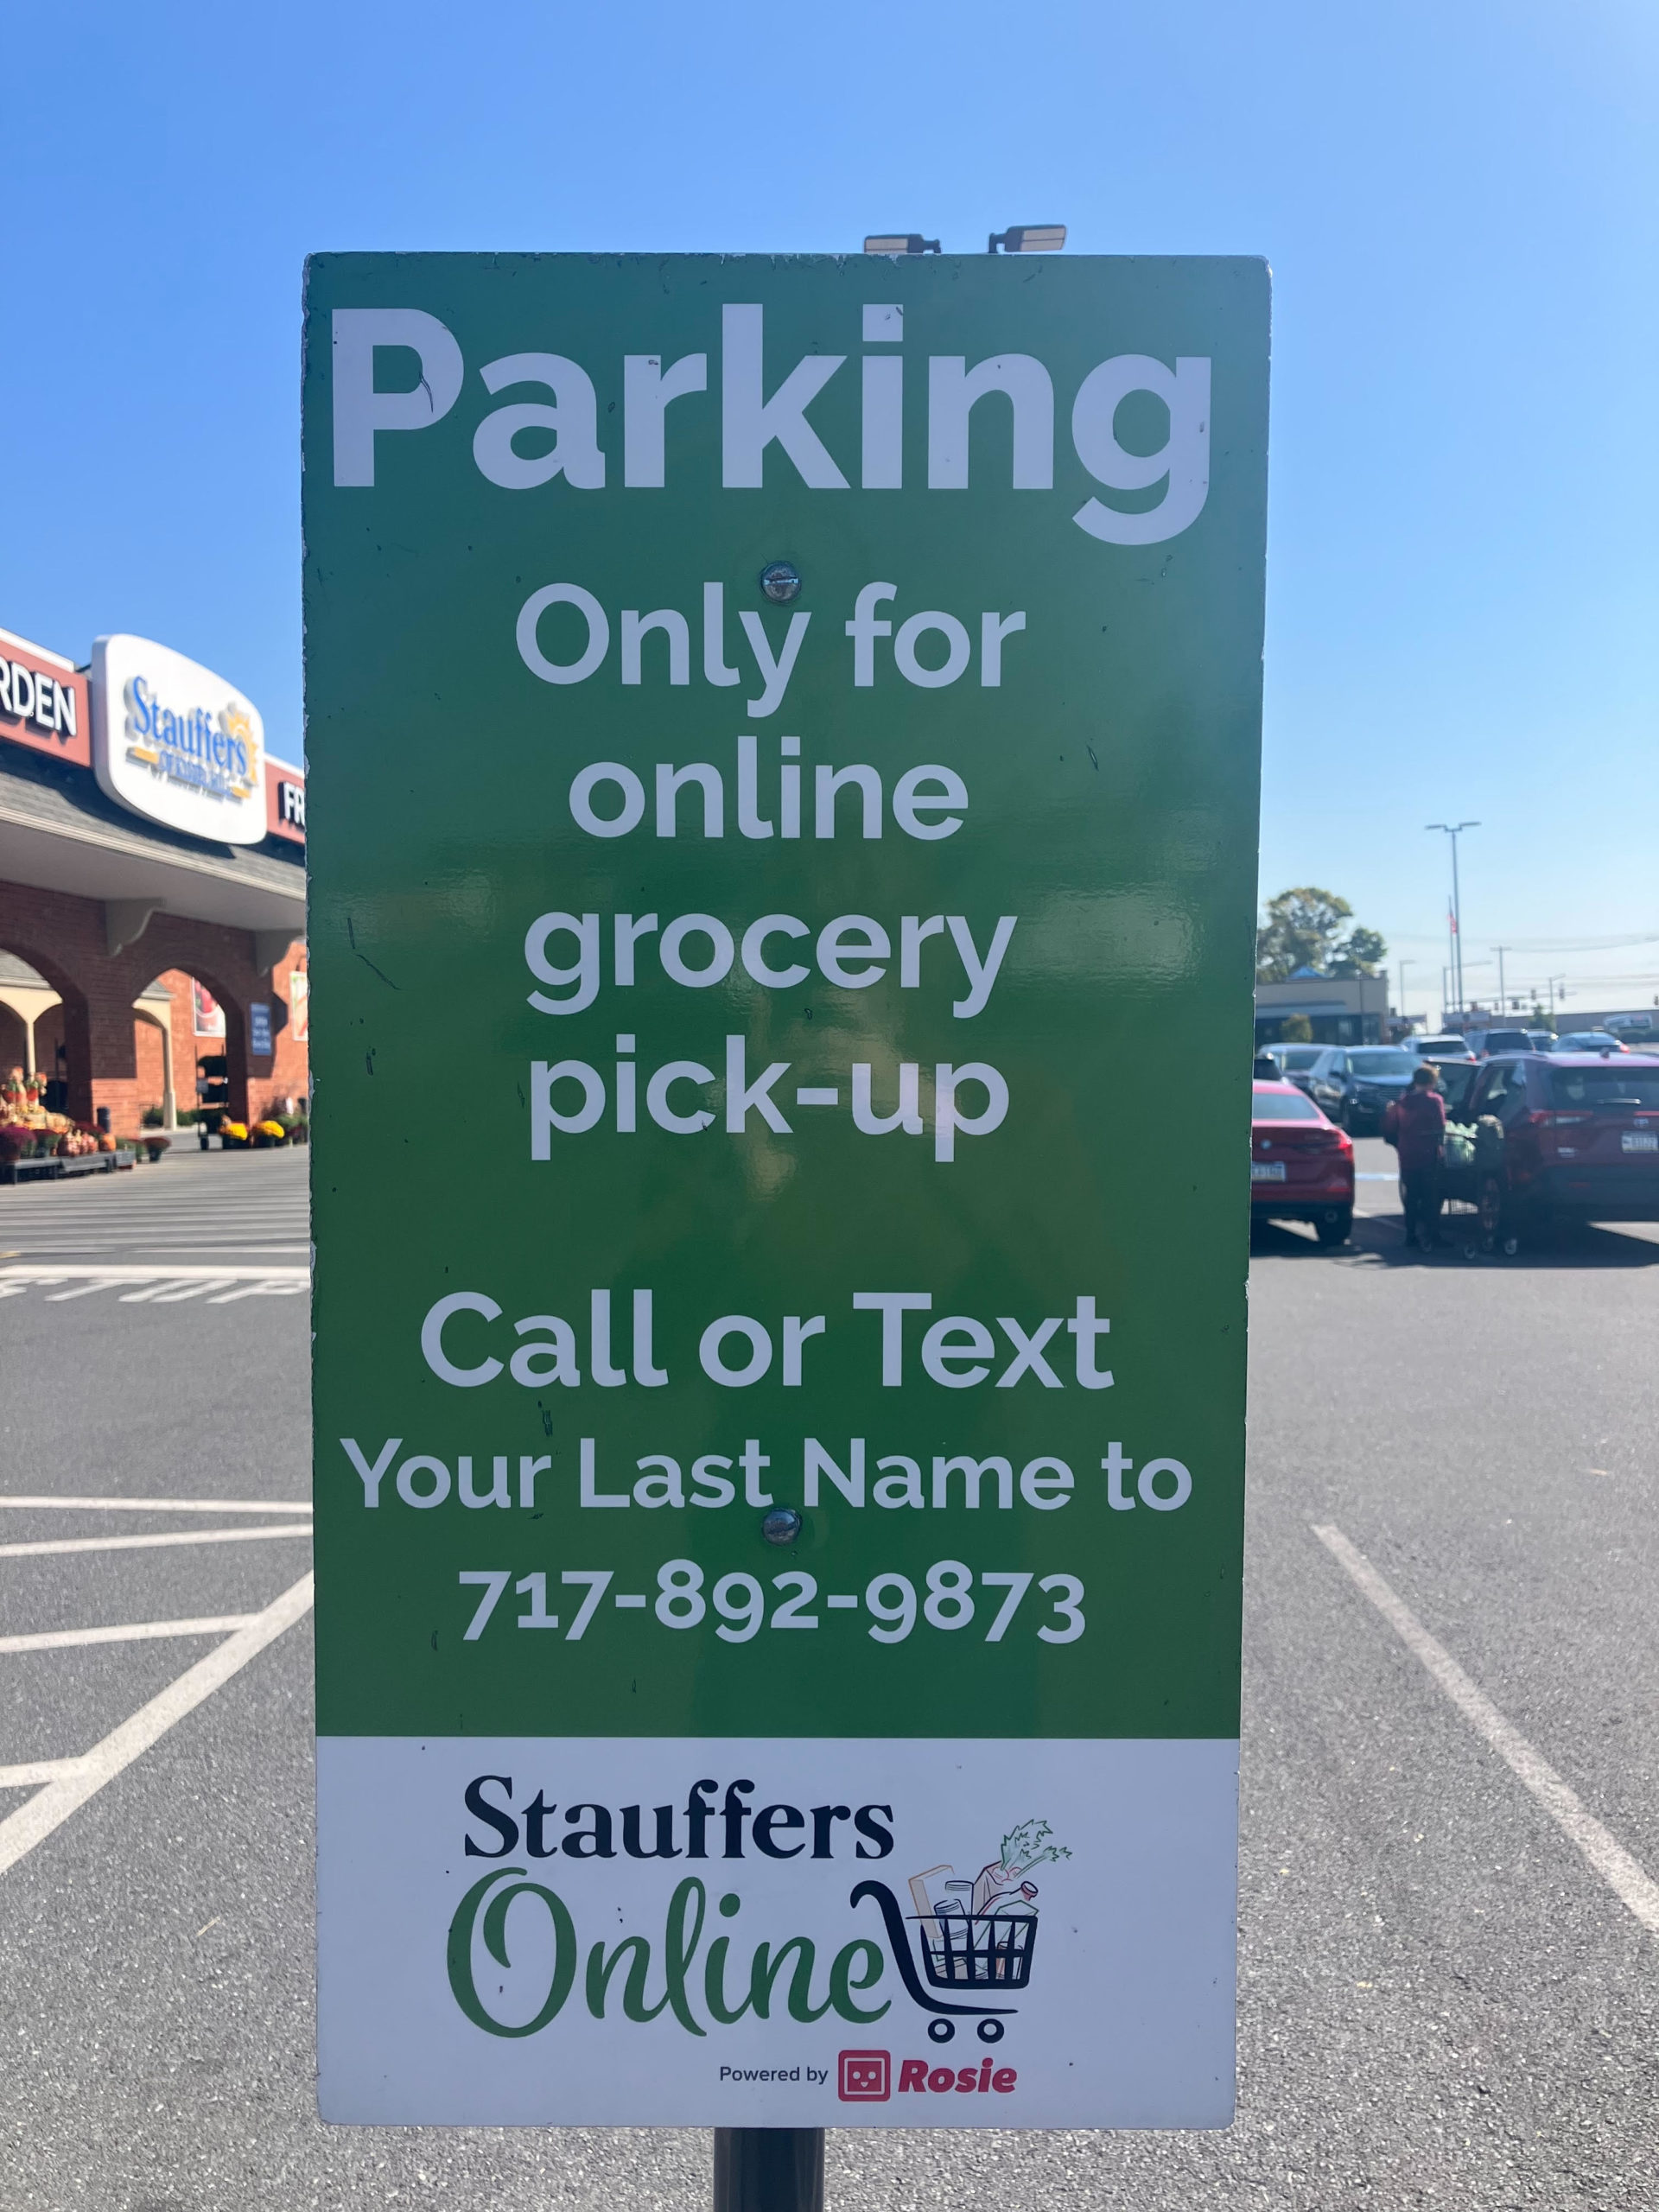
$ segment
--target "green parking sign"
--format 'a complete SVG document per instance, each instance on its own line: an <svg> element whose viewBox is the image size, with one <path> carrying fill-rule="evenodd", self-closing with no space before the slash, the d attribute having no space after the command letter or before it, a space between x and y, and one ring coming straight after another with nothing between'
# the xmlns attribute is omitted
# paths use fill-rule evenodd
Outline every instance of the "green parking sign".
<svg viewBox="0 0 1659 2212"><path fill-rule="evenodd" d="M1251 1015L1263 578L1268 282L1254 260L344 255L309 264L304 396L305 576L312 918L321 2109L346 2122L1214 2126L1230 2116L1248 1198L1242 1130Z"/></svg>

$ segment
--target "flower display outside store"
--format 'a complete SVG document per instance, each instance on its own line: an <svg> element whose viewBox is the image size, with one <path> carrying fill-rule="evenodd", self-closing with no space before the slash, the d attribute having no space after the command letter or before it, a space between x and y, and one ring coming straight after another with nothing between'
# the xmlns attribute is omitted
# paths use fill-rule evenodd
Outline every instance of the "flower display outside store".
<svg viewBox="0 0 1659 2212"><path fill-rule="evenodd" d="M20 1122L37 1112L42 1112L47 1078L43 1073L38 1072L26 1076L20 1066L13 1066L0 1084L0 1107L4 1109L3 1119L9 1122Z"/></svg>
<svg viewBox="0 0 1659 2212"><path fill-rule="evenodd" d="M20 1159L79 1156L99 1149L97 1133L82 1128L61 1114L48 1111L42 1103L47 1079L42 1073L25 1076L22 1067L14 1066L0 1082L0 1162L10 1166Z"/></svg>

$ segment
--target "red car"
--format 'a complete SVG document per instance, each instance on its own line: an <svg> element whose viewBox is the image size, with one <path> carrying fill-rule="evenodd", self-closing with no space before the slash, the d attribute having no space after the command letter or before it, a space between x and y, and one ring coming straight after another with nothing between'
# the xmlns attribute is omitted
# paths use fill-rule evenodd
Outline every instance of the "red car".
<svg viewBox="0 0 1659 2212"><path fill-rule="evenodd" d="M1476 1205L1484 1234L1493 1239L1567 1220L1659 1221L1659 1058L1609 1051L1504 1056L1484 1063L1456 1114L1460 1123L1476 1125L1477 1138L1466 1158L1449 1159L1441 1179L1444 1196Z"/></svg>
<svg viewBox="0 0 1659 2212"><path fill-rule="evenodd" d="M1310 1221L1322 1246L1341 1245L1351 1235L1355 1193L1353 1146L1347 1134L1334 1125L1307 1095L1288 1082L1257 1081L1253 1084L1251 1179L1252 1218Z"/></svg>

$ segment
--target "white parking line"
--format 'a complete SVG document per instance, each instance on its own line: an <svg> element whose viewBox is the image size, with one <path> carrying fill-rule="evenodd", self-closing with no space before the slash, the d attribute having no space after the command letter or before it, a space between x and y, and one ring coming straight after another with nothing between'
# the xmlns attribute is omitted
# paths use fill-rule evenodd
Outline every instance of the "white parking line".
<svg viewBox="0 0 1659 2212"><path fill-rule="evenodd" d="M75 1771L57 1777L0 1823L0 1874L11 1868L173 1726L208 1698L311 1608L314 1579L308 1573L250 1623L197 1662L74 1764Z"/></svg>
<svg viewBox="0 0 1659 2212"><path fill-rule="evenodd" d="M308 1521L302 1524L251 1529L230 1529L101 1538L52 1540L0 1544L0 1559L62 1554L309 1536L312 1529Z"/></svg>
<svg viewBox="0 0 1659 2212"><path fill-rule="evenodd" d="M311 1502L245 1501L41 1495L0 1493L0 1509L108 1510L112 1511L232 1513L257 1514L286 1513L310 1516Z"/></svg>
<svg viewBox="0 0 1659 2212"><path fill-rule="evenodd" d="M1649 1931L1659 1936L1659 1886L1602 1824L1586 1810L1574 1791L1515 1728L1427 1630L1357 1548L1332 1524L1313 1524L1313 1531L1370 1603L1382 1614L1452 1701L1503 1760L1606 1884Z"/></svg>
<svg viewBox="0 0 1659 2212"><path fill-rule="evenodd" d="M206 1237L129 1239L124 1240L130 1246L138 1243L145 1251L158 1254L173 1251L239 1253L277 1258L308 1258L310 1246L302 1243L270 1243L228 1241ZM85 1245L74 1249L85 1251L93 1248Z"/></svg>
<svg viewBox="0 0 1659 2212"><path fill-rule="evenodd" d="M85 1647L176 1637L226 1634L247 1626L257 1617L248 1613L215 1617L0 1636L0 1654Z"/></svg>
<svg viewBox="0 0 1659 2212"><path fill-rule="evenodd" d="M50 1283L81 1283L93 1278L100 1286L118 1283L157 1283L164 1278L171 1283L206 1283L206 1280L241 1283L256 1279L263 1283L308 1283L313 1275L310 1268L240 1268L228 1260L219 1268L188 1268L181 1262L175 1268L151 1260L149 1268L111 1262L107 1268L74 1268L52 1260L46 1265L0 1267L0 1286L16 1282L23 1290Z"/></svg>
<svg viewBox="0 0 1659 2212"><path fill-rule="evenodd" d="M36 1788L79 1775L82 1770L83 1761L79 1758L37 1762L0 1768L0 1789Z"/></svg>

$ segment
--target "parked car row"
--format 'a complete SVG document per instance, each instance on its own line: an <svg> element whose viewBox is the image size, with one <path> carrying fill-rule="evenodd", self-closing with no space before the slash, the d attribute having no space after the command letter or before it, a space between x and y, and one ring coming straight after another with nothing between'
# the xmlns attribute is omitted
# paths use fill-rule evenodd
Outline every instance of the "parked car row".
<svg viewBox="0 0 1659 2212"><path fill-rule="evenodd" d="M1461 1038L1414 1039L1401 1046L1332 1046L1273 1045L1263 1049L1281 1077L1306 1091L1337 1124L1364 1133L1379 1129L1385 1108L1408 1087L1414 1068L1426 1058L1437 1064L1472 1060L1474 1055Z"/></svg>
<svg viewBox="0 0 1659 2212"><path fill-rule="evenodd" d="M1532 1028L1495 1028L1406 1039L1404 1048L1436 1063L1457 1059L1486 1059L1508 1053L1594 1052L1622 1052L1632 1049L1626 1038L1607 1028L1557 1033Z"/></svg>
<svg viewBox="0 0 1659 2212"><path fill-rule="evenodd" d="M1363 1134L1379 1130L1385 1108L1408 1088L1420 1057L1398 1046L1332 1046L1273 1045L1257 1057L1270 1063L1275 1077L1303 1090L1336 1125Z"/></svg>
<svg viewBox="0 0 1659 2212"><path fill-rule="evenodd" d="M1610 1031L1570 1033L1561 1036L1517 1028L1410 1037L1399 1045L1349 1046L1276 1043L1256 1048L1255 1071L1260 1078L1287 1080L1305 1092L1334 1123L1356 1134L1378 1134L1387 1106L1408 1090L1414 1067L1426 1061L1443 1071L1457 1066L1477 1066L1493 1058L1506 1054L1628 1053L1631 1048Z"/></svg>
<svg viewBox="0 0 1659 2212"><path fill-rule="evenodd" d="M1560 1039L1550 1053L1530 1050L1478 1060L1467 1053L1436 1065L1436 1084L1444 1097L1449 1129L1440 1178L1441 1197L1474 1207L1483 1243L1508 1249L1561 1221L1659 1221L1659 1058L1599 1044L1590 1050L1569 1051ZM1353 1127L1377 1126L1427 1056L1399 1047L1292 1047L1273 1049L1276 1079L1257 1075L1252 1085L1251 1195L1253 1217L1311 1223L1322 1246L1341 1245L1352 1230L1355 1184L1354 1147L1339 1114Z"/></svg>
<svg viewBox="0 0 1659 2212"><path fill-rule="evenodd" d="M1529 1030L1522 1027L1493 1027L1484 1030L1471 1030L1464 1033L1464 1039L1476 1058L1487 1058L1497 1053L1548 1049L1549 1033Z"/></svg>

